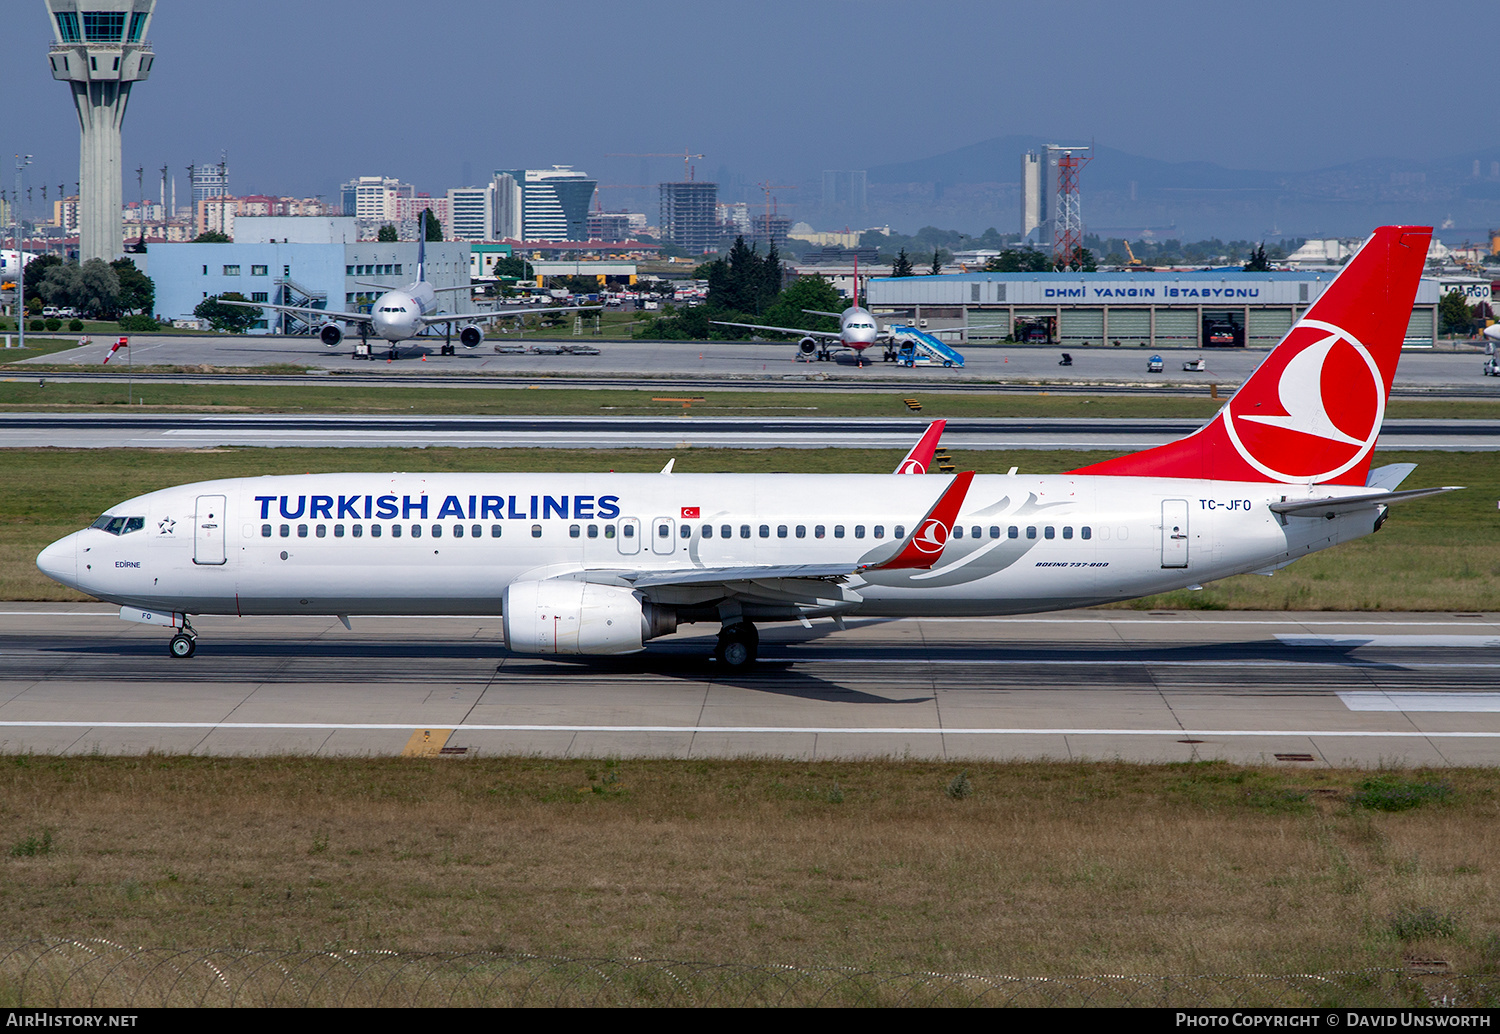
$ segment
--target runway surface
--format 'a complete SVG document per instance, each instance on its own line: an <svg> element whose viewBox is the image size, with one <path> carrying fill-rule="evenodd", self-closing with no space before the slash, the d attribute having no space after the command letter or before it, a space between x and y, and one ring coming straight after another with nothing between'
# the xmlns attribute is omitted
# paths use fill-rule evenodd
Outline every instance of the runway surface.
<svg viewBox="0 0 1500 1034"><path fill-rule="evenodd" d="M583 336L550 342L593 345L602 351L599 356L496 354L493 339L455 356L419 355L439 349L441 338L403 346L402 360L354 360L349 343L330 350L312 338L134 335L129 350L115 355L109 372L124 361L137 366L191 367L197 365L239 368L293 365L340 374L402 378L429 377L441 373L515 379L621 379L661 385L663 378L698 386L774 386L832 379L840 385L922 386L929 389L976 383L1186 385L1208 392L1210 384L1235 387L1266 357L1267 350L1155 349L1165 359L1163 373L1147 374L1146 361L1151 349L1001 344L959 345L967 363L962 369L933 366L906 368L881 362L878 349L861 367L853 354L841 354L837 362L797 362L792 342L716 341L712 342L608 341ZM1500 387L1481 373L1484 357L1480 347L1443 343L1440 349L1409 349L1403 353L1394 384L1398 392L1464 387L1479 395L1500 394ZM98 372L111 342L100 342L19 362L5 372L18 375L34 365L67 366ZM1206 371L1183 371L1183 362L1204 356ZM1074 358L1071 367L1058 365L1064 351Z"/></svg>
<svg viewBox="0 0 1500 1034"><path fill-rule="evenodd" d="M722 756L1118 759L1146 761L1205 759L1300 765L1488 765L1500 762L1500 615L1403 614L1369 615L1088 611L1023 618L852 622L843 632L827 622L764 628L761 664L749 674L727 675L707 659L714 628L655 641L643 655L603 660L529 658L506 653L496 618L354 618L352 632L331 618L200 619L200 649L190 660L168 658L165 629L125 623L105 604L0 606L0 752L383 755Z"/></svg>
<svg viewBox="0 0 1500 1034"><path fill-rule="evenodd" d="M146 414L14 414L0 414L0 448L206 448L222 446L289 447L398 447L427 446L513 448L824 448L833 445L867 448L910 448L927 424L925 418L701 417L692 416L574 417L450 417ZM1146 449L1193 433L1203 421L1166 419L963 419L949 420L942 442L952 449L1102 449L1114 451ZM1486 451L1500 449L1500 423L1475 420L1386 420L1378 446L1384 450Z"/></svg>

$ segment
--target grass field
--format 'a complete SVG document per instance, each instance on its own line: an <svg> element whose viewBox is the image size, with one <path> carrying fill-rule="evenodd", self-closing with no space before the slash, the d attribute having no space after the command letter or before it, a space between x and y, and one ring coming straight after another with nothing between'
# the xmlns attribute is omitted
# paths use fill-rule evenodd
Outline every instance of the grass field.
<svg viewBox="0 0 1500 1034"><path fill-rule="evenodd" d="M108 758L0 757L0 940L97 937L139 946L483 950L998 974L1314 972L1403 965L1403 956L1447 960L1460 972L1494 972L1500 957L1500 771L1384 772L1235 768L1225 765L825 763L718 761Z"/></svg>
<svg viewBox="0 0 1500 1034"><path fill-rule="evenodd" d="M430 449L233 449L180 452L160 450L0 450L0 599L73 600L84 598L45 578L34 566L35 555L48 543L87 524L108 507L127 498L164 487L212 478L325 471L658 471L670 453L651 451ZM1468 485L1467 491L1397 505L1381 533L1306 558L1270 577L1247 575L1209 584L1201 591L1179 591L1122 605L1141 608L1315 610L1500 610L1500 539L1495 532L1495 500L1500 497L1500 464L1485 453L1391 453L1378 453L1376 463L1415 462L1419 465L1406 486ZM682 450L678 455L678 472L752 471L889 472L901 456L895 450L804 449L796 450ZM959 468L999 474L1016 465L1025 473L1061 472L1104 458L1106 454L1058 451L972 451L953 454Z"/></svg>

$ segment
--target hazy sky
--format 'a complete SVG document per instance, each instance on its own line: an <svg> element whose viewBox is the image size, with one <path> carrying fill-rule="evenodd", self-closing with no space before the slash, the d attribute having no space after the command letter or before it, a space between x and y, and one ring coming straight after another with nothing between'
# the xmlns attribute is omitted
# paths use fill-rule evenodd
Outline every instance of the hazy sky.
<svg viewBox="0 0 1500 1034"><path fill-rule="evenodd" d="M338 183L359 174L393 175L435 193L498 168L572 163L610 183L680 176L681 161L604 158L610 152L703 151L698 177L733 174L789 182L823 168L858 168L929 155L1009 133L1075 137L1166 160L1203 160L1240 168L1303 169L1405 152L1444 154L1490 142L1492 120L1483 94L1495 7L1483 3L1149 2L1004 3L997 0L672 0L511 2L354 0L159 0L150 35L157 56L150 80L137 87L125 125L126 198L135 197L135 166L144 165L149 196L165 163L183 182L187 163L214 161L227 150L235 193L333 194ZM50 79L45 50L53 38L41 0L6 0L0 78L7 115L0 125L5 187L13 185L12 152L34 154L33 184L77 181L78 130L67 87ZM1472 53L1453 46L1473 37Z"/></svg>

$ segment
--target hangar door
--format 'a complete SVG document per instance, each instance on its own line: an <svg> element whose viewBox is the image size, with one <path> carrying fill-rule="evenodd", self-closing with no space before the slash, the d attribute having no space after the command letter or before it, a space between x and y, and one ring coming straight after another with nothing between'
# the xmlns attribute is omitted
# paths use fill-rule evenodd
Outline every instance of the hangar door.
<svg viewBox="0 0 1500 1034"><path fill-rule="evenodd" d="M1104 322L1102 309L1076 309L1062 308L1058 336L1063 342L1079 340L1099 342L1103 341Z"/></svg>

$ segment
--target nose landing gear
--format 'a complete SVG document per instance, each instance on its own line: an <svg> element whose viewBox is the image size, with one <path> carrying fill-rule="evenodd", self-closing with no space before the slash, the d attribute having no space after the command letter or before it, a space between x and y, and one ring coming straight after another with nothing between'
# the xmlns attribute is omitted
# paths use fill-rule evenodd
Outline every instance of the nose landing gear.
<svg viewBox="0 0 1500 1034"><path fill-rule="evenodd" d="M197 635L184 615L183 627L172 638L169 643L169 655L175 659L192 657L196 650L196 641Z"/></svg>

